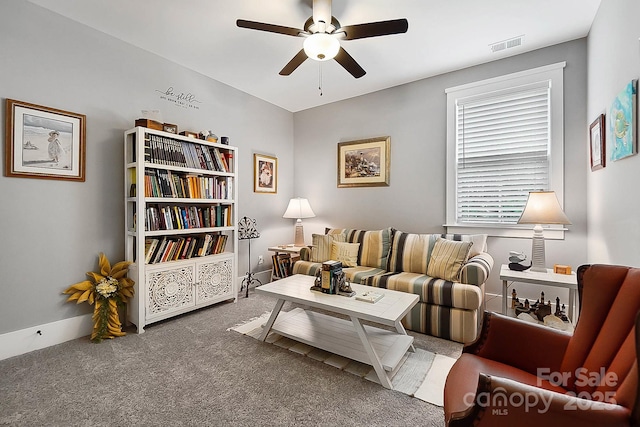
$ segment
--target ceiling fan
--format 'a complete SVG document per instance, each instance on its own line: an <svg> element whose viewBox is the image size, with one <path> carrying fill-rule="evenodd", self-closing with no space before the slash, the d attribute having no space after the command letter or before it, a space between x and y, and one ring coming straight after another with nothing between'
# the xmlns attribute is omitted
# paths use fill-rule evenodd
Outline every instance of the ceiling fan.
<svg viewBox="0 0 640 427"><path fill-rule="evenodd" d="M294 57L278 74L288 76L308 58L320 61L334 59L354 77L359 78L366 74L365 70L340 46L340 40L351 40L403 33L408 30L408 21L404 19L398 19L345 26L341 26L339 22L331 13L331 0L313 0L313 15L304 23L304 29L300 29L265 23L238 19L236 23L238 27L263 31L305 38L302 49Z"/></svg>

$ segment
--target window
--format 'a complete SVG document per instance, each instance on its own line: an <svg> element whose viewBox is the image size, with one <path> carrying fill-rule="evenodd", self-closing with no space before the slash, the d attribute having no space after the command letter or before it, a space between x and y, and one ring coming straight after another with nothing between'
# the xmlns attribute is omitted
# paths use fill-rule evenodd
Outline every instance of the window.
<svg viewBox="0 0 640 427"><path fill-rule="evenodd" d="M555 190L562 205L563 173L563 70L565 62L488 80L447 89L447 232L459 233L480 232L498 236L529 237L530 231L517 223L530 191ZM550 238L562 238L561 234L556 234Z"/></svg>

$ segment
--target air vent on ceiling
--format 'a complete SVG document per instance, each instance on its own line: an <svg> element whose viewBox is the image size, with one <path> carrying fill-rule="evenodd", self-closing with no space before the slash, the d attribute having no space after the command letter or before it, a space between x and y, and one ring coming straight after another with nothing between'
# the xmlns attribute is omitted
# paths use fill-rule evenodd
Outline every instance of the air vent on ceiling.
<svg viewBox="0 0 640 427"><path fill-rule="evenodd" d="M495 43L489 45L492 52L493 53L523 45L524 35L521 35L517 37Z"/></svg>

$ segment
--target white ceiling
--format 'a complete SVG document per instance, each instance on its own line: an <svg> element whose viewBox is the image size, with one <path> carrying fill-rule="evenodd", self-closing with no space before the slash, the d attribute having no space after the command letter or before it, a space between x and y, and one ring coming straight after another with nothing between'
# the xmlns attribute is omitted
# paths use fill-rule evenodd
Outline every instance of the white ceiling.
<svg viewBox="0 0 640 427"><path fill-rule="evenodd" d="M233 87L293 112L380 90L386 88L586 36L589 31L601 0L333 0L332 13L343 26L391 19L408 18L408 33L340 42L342 46L368 73L356 80L334 60L322 64L323 95L318 91L320 69L318 61L307 60L289 76L279 76L279 72L302 47L302 38L239 28L235 24L238 18L298 28L312 15L310 0L30 0L34 3L194 70ZM491 52L489 44L524 35L523 46L496 53Z"/></svg>

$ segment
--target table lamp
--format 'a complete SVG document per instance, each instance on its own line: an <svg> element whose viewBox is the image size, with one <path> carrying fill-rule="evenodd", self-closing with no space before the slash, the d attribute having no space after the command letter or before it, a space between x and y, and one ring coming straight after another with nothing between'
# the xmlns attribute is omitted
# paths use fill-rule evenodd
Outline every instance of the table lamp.
<svg viewBox="0 0 640 427"><path fill-rule="evenodd" d="M304 235L302 222L302 218L308 218L315 217L315 215L311 208L307 199L303 198L292 198L289 203L287 208L282 218L296 218L295 229L295 246L304 246Z"/></svg>
<svg viewBox="0 0 640 427"><path fill-rule="evenodd" d="M534 192L530 192L524 209L517 224L535 224L532 242L532 266L530 271L537 272L547 272L545 261L545 245L542 224L571 224L561 208L554 191L538 191Z"/></svg>

